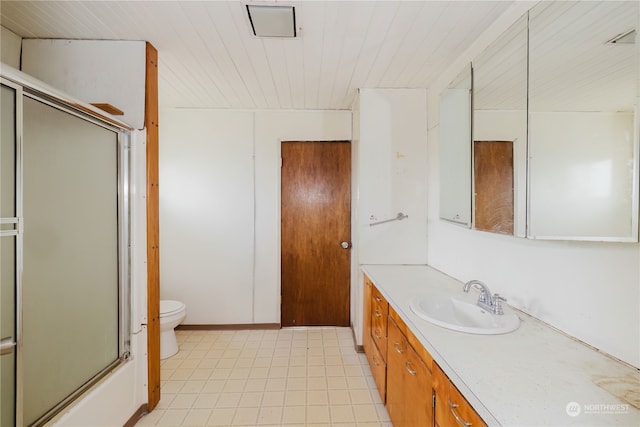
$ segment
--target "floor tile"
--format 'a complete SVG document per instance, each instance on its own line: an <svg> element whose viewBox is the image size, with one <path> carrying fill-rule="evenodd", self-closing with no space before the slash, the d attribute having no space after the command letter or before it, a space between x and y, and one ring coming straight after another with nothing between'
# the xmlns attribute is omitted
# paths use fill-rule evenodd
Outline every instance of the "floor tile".
<svg viewBox="0 0 640 427"><path fill-rule="evenodd" d="M185 427L197 427L206 426L211 413L211 409L193 409L188 412L181 425Z"/></svg>
<svg viewBox="0 0 640 427"><path fill-rule="evenodd" d="M176 330L180 351L170 358L161 361L161 400L153 412L141 418L137 424L141 426L188 427L223 426L257 426L392 427L386 409L379 396L365 355L355 352L351 328L315 327L311 328L287 328L278 330L206 331Z"/></svg>

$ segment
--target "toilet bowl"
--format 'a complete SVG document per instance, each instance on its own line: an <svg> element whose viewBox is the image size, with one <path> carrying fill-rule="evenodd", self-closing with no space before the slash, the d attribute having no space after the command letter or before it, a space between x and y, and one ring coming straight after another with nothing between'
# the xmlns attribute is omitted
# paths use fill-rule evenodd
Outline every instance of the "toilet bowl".
<svg viewBox="0 0 640 427"><path fill-rule="evenodd" d="M177 353L178 351L178 346L174 330L184 319L186 315L186 307L184 303L173 300L160 300L160 358L165 359Z"/></svg>

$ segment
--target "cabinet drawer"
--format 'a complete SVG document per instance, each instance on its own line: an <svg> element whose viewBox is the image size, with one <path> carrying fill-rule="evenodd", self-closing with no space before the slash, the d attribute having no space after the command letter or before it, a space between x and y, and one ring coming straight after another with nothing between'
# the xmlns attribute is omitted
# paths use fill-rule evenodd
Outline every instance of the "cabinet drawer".
<svg viewBox="0 0 640 427"><path fill-rule="evenodd" d="M389 307L389 318L394 321L399 330L405 337L409 344L418 354L431 373L432 371L433 359L429 353L420 342L393 308L394 307ZM389 340L389 345L391 345L391 340ZM389 351L391 351L390 347Z"/></svg>
<svg viewBox="0 0 640 427"><path fill-rule="evenodd" d="M373 376L375 382L381 398L382 402L385 403L386 401L386 364L379 351L375 346L372 346L371 351L366 353L367 357Z"/></svg>
<svg viewBox="0 0 640 427"><path fill-rule="evenodd" d="M375 286L372 286L371 293L371 336L373 341L379 350L382 357L386 363L387 351L387 325L389 309L389 304Z"/></svg>
<svg viewBox="0 0 640 427"><path fill-rule="evenodd" d="M387 316L389 312L389 307L388 303L382 294L378 290L374 285L372 288L372 311L377 306L383 316Z"/></svg>
<svg viewBox="0 0 640 427"><path fill-rule="evenodd" d="M383 359L386 361L387 353L387 326L388 316L381 313L378 309L374 308L371 313L371 336L373 341L377 347Z"/></svg>

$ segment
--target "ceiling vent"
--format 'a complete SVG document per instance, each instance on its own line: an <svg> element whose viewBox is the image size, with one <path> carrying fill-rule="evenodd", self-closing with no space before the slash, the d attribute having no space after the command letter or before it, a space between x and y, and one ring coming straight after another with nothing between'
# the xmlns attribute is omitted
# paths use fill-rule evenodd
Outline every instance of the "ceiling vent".
<svg viewBox="0 0 640 427"><path fill-rule="evenodd" d="M607 41L607 44L634 44L635 42L636 35L636 31L637 30L633 29L626 32L620 34Z"/></svg>
<svg viewBox="0 0 640 427"><path fill-rule="evenodd" d="M258 37L293 38L297 37L296 36L295 8L292 6L258 5L246 5L248 15L254 35Z"/></svg>

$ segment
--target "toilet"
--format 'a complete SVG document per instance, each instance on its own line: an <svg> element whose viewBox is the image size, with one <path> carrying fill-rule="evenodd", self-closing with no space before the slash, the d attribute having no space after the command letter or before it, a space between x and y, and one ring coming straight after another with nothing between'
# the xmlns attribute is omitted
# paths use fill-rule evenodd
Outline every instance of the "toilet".
<svg viewBox="0 0 640 427"><path fill-rule="evenodd" d="M186 307L184 303L173 300L160 300L160 359L165 359L177 353L178 351L178 346L175 334L174 328L180 324L184 319L186 315Z"/></svg>

